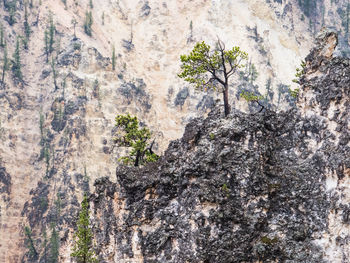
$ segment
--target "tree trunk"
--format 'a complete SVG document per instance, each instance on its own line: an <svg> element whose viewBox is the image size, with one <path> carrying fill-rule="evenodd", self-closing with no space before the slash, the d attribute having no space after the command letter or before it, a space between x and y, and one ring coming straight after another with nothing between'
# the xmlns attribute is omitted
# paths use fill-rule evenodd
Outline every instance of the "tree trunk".
<svg viewBox="0 0 350 263"><path fill-rule="evenodd" d="M230 108L228 100L228 84L225 84L223 92L224 106L225 112L225 116L227 116L230 112Z"/></svg>
<svg viewBox="0 0 350 263"><path fill-rule="evenodd" d="M140 150L138 150L136 156L134 166L136 167L140 166L139 165L141 154Z"/></svg>

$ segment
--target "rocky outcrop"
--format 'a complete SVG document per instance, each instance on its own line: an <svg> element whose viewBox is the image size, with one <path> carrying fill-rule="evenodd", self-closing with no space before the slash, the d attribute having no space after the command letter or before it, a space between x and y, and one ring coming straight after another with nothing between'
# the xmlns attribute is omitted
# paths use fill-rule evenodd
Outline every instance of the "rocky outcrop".
<svg viewBox="0 0 350 263"><path fill-rule="evenodd" d="M348 248L350 237L349 217L350 145L350 117L349 60L332 56L336 44L337 34L327 32L318 39L318 45L306 59L306 66L300 81L302 85L298 103L300 107L279 113L266 110L261 113L249 114L235 111L224 119L221 109L214 109L205 120L195 119L188 124L181 139L172 142L160 161L140 169L121 167L116 170L117 182L113 183L107 177L95 181L96 190L92 195L94 233L101 262L346 262L350 256Z"/></svg>

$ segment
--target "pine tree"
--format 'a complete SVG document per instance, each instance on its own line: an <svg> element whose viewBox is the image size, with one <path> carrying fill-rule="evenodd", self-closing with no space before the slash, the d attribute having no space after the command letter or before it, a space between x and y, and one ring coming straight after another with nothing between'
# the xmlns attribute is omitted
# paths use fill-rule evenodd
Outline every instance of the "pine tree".
<svg viewBox="0 0 350 263"><path fill-rule="evenodd" d="M4 85L5 75L7 70L9 69L9 65L7 49L7 44L5 40L4 49L3 65L2 70L2 80L1 82L4 87Z"/></svg>
<svg viewBox="0 0 350 263"><path fill-rule="evenodd" d="M43 246L42 244L43 251L43 255L42 257L45 263L48 262L47 259L47 247L48 243L46 229L44 226L43 233Z"/></svg>
<svg viewBox="0 0 350 263"><path fill-rule="evenodd" d="M79 218L77 224L77 231L74 236L75 242L71 256L76 259L77 263L94 263L98 261L92 248L92 243L93 235L90 227L89 220L89 207L87 195L85 194L83 200L81 204L81 210L79 214Z"/></svg>
<svg viewBox="0 0 350 263"><path fill-rule="evenodd" d="M15 78L20 81L23 81L23 78L21 69L20 52L19 38L17 38L16 46L15 51L13 54L12 65L12 71L14 78Z"/></svg>
<svg viewBox="0 0 350 263"><path fill-rule="evenodd" d="M34 242L32 238L32 232L30 228L26 226L24 229L26 238L25 239L25 243L28 249L29 257L30 259L35 260L38 258L38 253L34 245Z"/></svg>
<svg viewBox="0 0 350 263"><path fill-rule="evenodd" d="M113 45L112 54L112 69L115 70L116 57L115 54L115 48Z"/></svg>
<svg viewBox="0 0 350 263"><path fill-rule="evenodd" d="M27 1L25 4L24 24L24 31L26 39L29 40L29 39L31 32L30 26L28 22L28 14Z"/></svg>
<svg viewBox="0 0 350 263"><path fill-rule="evenodd" d="M46 58L46 62L48 62L49 52L50 54L49 49L49 33L46 29L44 33L44 34L45 50Z"/></svg>
<svg viewBox="0 0 350 263"><path fill-rule="evenodd" d="M204 42L205 41L197 43L189 55L181 55L180 59L182 63L181 68L182 72L178 76L198 88L204 90L212 89L223 93L225 115L226 116L230 113L229 96L229 79L232 75L236 74L238 69L245 66L244 62L248 60L248 54L240 49L240 47L236 46L226 51L224 43L220 40L218 40L215 49L211 50L211 47ZM221 86L221 90L217 88Z"/></svg>
<svg viewBox="0 0 350 263"><path fill-rule="evenodd" d="M87 35L91 36L92 35L92 31L91 27L93 22L92 16L92 12L90 11L86 11L86 13L84 25L84 31Z"/></svg>
<svg viewBox="0 0 350 263"><path fill-rule="evenodd" d="M16 8L16 1L13 2L12 1L9 7L9 21L8 21L11 26L16 22L15 16Z"/></svg>
<svg viewBox="0 0 350 263"><path fill-rule="evenodd" d="M55 60L52 56L51 65L51 67L53 75L54 85L56 91L58 89L57 80L57 72L55 66Z"/></svg>
<svg viewBox="0 0 350 263"><path fill-rule="evenodd" d="M117 136L114 140L118 146L126 147L130 147L132 149L127 156L123 156L117 160L122 162L128 165L132 164L136 167L150 162L154 162L158 160L159 156L153 152L152 148L154 144L154 139L150 144L151 134L150 130L146 127L139 127L139 122L136 116L132 116L129 114L124 115L118 115L115 119L116 123L115 125L118 129Z"/></svg>
<svg viewBox="0 0 350 263"><path fill-rule="evenodd" d="M93 9L93 4L92 0L90 0L89 3L90 8Z"/></svg>
<svg viewBox="0 0 350 263"><path fill-rule="evenodd" d="M4 37L4 28L2 24L0 24L0 46L3 47L5 46Z"/></svg>
<svg viewBox="0 0 350 263"><path fill-rule="evenodd" d="M19 38L20 38L23 45L23 48L26 50L28 50L28 38L27 38L24 36L19 36Z"/></svg>
<svg viewBox="0 0 350 263"><path fill-rule="evenodd" d="M59 249L59 236L57 231L56 230L55 224L52 224L51 227L52 230L50 240L50 247L51 245L49 261L51 263L58 263Z"/></svg>
<svg viewBox="0 0 350 263"><path fill-rule="evenodd" d="M49 53L51 54L54 50L53 45L55 41L54 42L55 31L56 29L53 21L52 14L50 17L49 35Z"/></svg>

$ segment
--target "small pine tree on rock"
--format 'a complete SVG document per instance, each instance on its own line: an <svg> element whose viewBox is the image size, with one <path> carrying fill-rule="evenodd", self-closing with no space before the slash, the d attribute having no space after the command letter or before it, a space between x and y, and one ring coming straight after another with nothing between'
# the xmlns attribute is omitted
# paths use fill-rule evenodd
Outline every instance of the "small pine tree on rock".
<svg viewBox="0 0 350 263"><path fill-rule="evenodd" d="M245 67L245 62L248 58L248 54L240 49L240 47L236 46L232 47L232 49L226 50L224 43L220 40L218 40L215 49L211 49L209 45L204 42L205 41L197 43L189 55L181 55L181 72L178 76L201 90L213 89L222 92L224 103L225 117L230 113L229 96L229 79L235 74L239 68Z"/></svg>
<svg viewBox="0 0 350 263"><path fill-rule="evenodd" d="M90 227L89 218L89 207L87 195L85 194L83 200L81 204L81 210L79 214L79 218L77 224L77 231L74 235L75 242L71 256L79 263L96 263L98 262L95 254L92 248L93 235Z"/></svg>
<svg viewBox="0 0 350 263"><path fill-rule="evenodd" d="M124 115L117 115L116 120L115 126L119 128L117 136L114 140L120 146L131 147L131 150L127 156L122 157L118 160L128 165L132 164L135 166L139 166L150 162L154 162L158 160L159 156L152 151L152 149L154 142L150 143L149 142L151 138L151 134L150 130L146 127L139 128L139 123L137 117L130 116L130 114Z"/></svg>

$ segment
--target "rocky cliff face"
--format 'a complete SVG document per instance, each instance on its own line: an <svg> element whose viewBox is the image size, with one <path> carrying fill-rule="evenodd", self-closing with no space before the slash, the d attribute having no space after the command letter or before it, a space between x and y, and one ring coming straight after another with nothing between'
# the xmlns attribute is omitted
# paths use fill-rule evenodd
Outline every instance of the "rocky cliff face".
<svg viewBox="0 0 350 263"><path fill-rule="evenodd" d="M278 111L294 105L294 101L287 91L296 67L312 45L312 35L324 25L334 25L342 35L340 42L346 46L348 9L346 0L328 1L317 1L316 7L308 1L218 0L173 1L75 0L49 1L27 0L27 20L30 27L30 35L27 42L25 36L25 1L0 1L0 41L2 32L7 44L8 57L12 58L18 37L23 77L23 82L14 79L9 68L0 89L0 262L29 262L30 258L25 243L24 226L30 226L35 247L39 255L37 260L44 262L44 254L51 248L45 245L44 233L51 234L50 225L54 224L59 232L62 262L69 261L69 249L75 218L83 193L91 191L96 178L109 176L114 182L116 161L121 151L113 146L114 117L117 113L128 112L135 114L149 126L157 139L156 149L160 154L167 148L169 141L180 137L186 124L193 118L204 115L214 107L217 94L196 92L176 77L179 69L179 56L192 48L196 41L203 40L213 45L218 35L228 46L239 45L250 54L251 64L233 82L230 97L235 107L248 110L247 104L237 96L243 88L266 95L265 104ZM53 50L47 61L45 53L45 31L49 32L51 17L54 25ZM84 33L86 10L93 16L92 37ZM310 91L310 111L318 100L323 100L325 96L315 96L312 89L305 89ZM329 125L340 141L337 121L330 121ZM115 46L116 62L114 71L112 67L112 53ZM5 50L0 42L0 54L2 67ZM337 107L330 103L328 115ZM343 105L339 110L340 117L345 111ZM256 64L257 76L254 72L252 64ZM76 27L71 23L72 19L77 21Z"/></svg>
<svg viewBox="0 0 350 263"><path fill-rule="evenodd" d="M300 80L301 90L298 102L300 107L278 113L267 110L261 113L248 114L237 111L224 118L221 109L214 109L205 120L195 119L188 124L181 139L172 142L159 162L140 169L122 167L117 169L115 184L105 177L95 181L96 190L91 196L96 245L101 262L334 262L348 262L350 233L349 222L350 130L350 75L349 59L332 56L338 39L336 34L327 32L319 36L317 45L307 57L303 75Z"/></svg>

